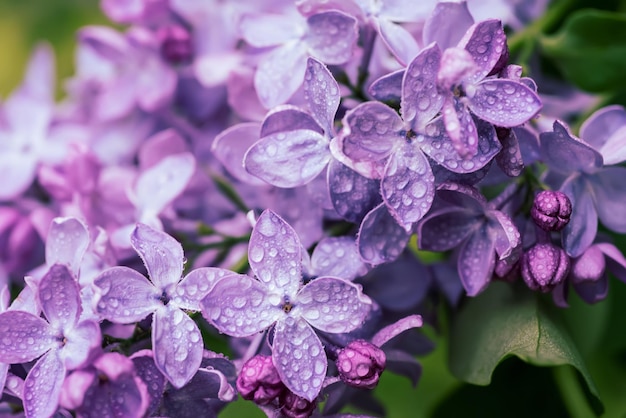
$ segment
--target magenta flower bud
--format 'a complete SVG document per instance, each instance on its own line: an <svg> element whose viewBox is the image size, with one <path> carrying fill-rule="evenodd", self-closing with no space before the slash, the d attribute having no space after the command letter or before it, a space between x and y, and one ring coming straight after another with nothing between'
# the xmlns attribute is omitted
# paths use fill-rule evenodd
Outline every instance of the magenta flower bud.
<svg viewBox="0 0 626 418"><path fill-rule="evenodd" d="M166 61L173 64L178 64L190 61L193 53L193 48L190 34L188 30L181 26L177 25L172 25L161 28L157 35L161 43L160 51L163 58Z"/></svg>
<svg viewBox="0 0 626 418"><path fill-rule="evenodd" d="M544 293L550 291L564 280L569 272L570 268L570 259L564 250L550 243L537 243L523 254L521 262L521 271L522 277L530 289L535 290L539 290Z"/></svg>
<svg viewBox="0 0 626 418"><path fill-rule="evenodd" d="M237 389L244 399L253 401L259 405L266 405L270 403L287 389L281 380L270 356L257 355L248 360L243 366L236 381Z"/></svg>
<svg viewBox="0 0 626 418"><path fill-rule="evenodd" d="M287 418L307 418L311 416L316 407L316 401L312 402L295 394L289 390L285 390L281 395L279 399L280 412Z"/></svg>
<svg viewBox="0 0 626 418"><path fill-rule="evenodd" d="M383 351L375 345L363 340L356 340L351 342L339 352L336 362L340 379L347 384L354 387L368 389L373 389L377 384L386 364L386 357Z"/></svg>
<svg viewBox="0 0 626 418"><path fill-rule="evenodd" d="M568 224L572 211L572 206L568 197L563 193L559 191L542 191L535 196L531 211L531 215L535 223L542 229L548 231L560 231Z"/></svg>

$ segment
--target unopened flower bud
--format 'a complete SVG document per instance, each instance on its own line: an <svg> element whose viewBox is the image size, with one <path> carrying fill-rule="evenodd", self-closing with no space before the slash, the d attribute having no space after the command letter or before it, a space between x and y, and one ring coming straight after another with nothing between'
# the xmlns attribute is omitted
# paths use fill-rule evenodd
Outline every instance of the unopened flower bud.
<svg viewBox="0 0 626 418"><path fill-rule="evenodd" d="M193 50L191 38L189 31L183 27L178 25L172 25L161 28L158 33L161 44L160 50L162 58L166 61L173 64L179 64L185 62L190 61L193 53Z"/></svg>
<svg viewBox="0 0 626 418"><path fill-rule="evenodd" d="M550 243L538 243L524 253L521 262L521 271L522 277L529 288L533 290L538 290L545 293L550 291L565 279L570 269L570 261L569 257L564 250Z"/></svg>
<svg viewBox="0 0 626 418"><path fill-rule="evenodd" d="M281 395L279 399L280 411L286 418L307 418L311 416L316 407L316 401L312 402L295 394L288 390L285 390Z"/></svg>
<svg viewBox="0 0 626 418"><path fill-rule="evenodd" d="M548 231L560 231L568 224L572 211L572 206L568 197L563 193L559 191L542 191L535 197L531 211L531 215L535 223L542 229Z"/></svg>
<svg viewBox="0 0 626 418"><path fill-rule="evenodd" d="M270 356L257 355L248 360L243 366L236 381L237 389L243 398L247 400L251 400L260 405L266 405L270 403L287 389L281 380Z"/></svg>
<svg viewBox="0 0 626 418"><path fill-rule="evenodd" d="M592 245L580 256L572 260L571 275L571 279L574 284L598 282L597 281L604 277L606 265L605 257L601 250L596 245Z"/></svg>
<svg viewBox="0 0 626 418"><path fill-rule="evenodd" d="M386 364L386 357L383 351L375 345L363 340L356 340L351 342L339 352L336 362L340 379L347 384L354 387L368 389L373 389L377 384Z"/></svg>

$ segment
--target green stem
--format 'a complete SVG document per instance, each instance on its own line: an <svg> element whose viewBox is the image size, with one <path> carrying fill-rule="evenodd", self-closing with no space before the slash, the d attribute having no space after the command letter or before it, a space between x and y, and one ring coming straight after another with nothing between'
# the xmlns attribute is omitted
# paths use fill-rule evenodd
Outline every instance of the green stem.
<svg viewBox="0 0 626 418"><path fill-rule="evenodd" d="M554 378L563 401L569 413L569 416L573 418L583 418L596 416L586 400L586 397L581 387L575 370L570 366L565 365L552 368Z"/></svg>

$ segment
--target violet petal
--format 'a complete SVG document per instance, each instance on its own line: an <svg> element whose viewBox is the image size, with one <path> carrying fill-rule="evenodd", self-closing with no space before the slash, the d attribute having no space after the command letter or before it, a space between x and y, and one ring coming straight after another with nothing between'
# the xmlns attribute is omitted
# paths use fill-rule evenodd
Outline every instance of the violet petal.
<svg viewBox="0 0 626 418"><path fill-rule="evenodd" d="M153 284L160 290L164 290L170 286L176 284L182 277L184 255L181 244L172 237L164 232L152 228L144 224L138 223L131 236L131 243L133 247L141 257L148 271L149 276Z"/></svg>

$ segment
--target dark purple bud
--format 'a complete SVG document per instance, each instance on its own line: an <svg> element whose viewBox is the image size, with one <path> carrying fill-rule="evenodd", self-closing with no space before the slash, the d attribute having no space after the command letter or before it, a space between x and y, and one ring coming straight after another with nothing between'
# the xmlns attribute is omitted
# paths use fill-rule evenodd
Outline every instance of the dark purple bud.
<svg viewBox="0 0 626 418"><path fill-rule="evenodd" d="M563 193L559 191L542 191L535 196L531 211L531 215L535 223L544 230L549 231L560 231L568 224L572 211L572 206L568 197Z"/></svg>
<svg viewBox="0 0 626 418"><path fill-rule="evenodd" d="M521 262L521 271L522 277L530 289L534 290L538 290L545 293L550 291L565 279L570 269L570 258L563 249L547 242L536 244L523 254Z"/></svg>
<svg viewBox="0 0 626 418"><path fill-rule="evenodd" d="M160 41L160 49L161 55L165 61L174 64L178 64L190 61L193 53L193 48L190 33L186 28L178 25L165 26L167 27L160 28L157 35Z"/></svg>
<svg viewBox="0 0 626 418"><path fill-rule="evenodd" d="M339 352L336 362L340 379L347 384L354 387L368 389L373 389L377 384L386 364L386 357L383 351L375 345L363 340L356 340L351 342Z"/></svg>
<svg viewBox="0 0 626 418"><path fill-rule="evenodd" d="M288 390L285 390L281 395L279 399L279 405L281 414L288 418L307 418L311 416L316 407L316 401L312 402L295 394Z"/></svg>
<svg viewBox="0 0 626 418"><path fill-rule="evenodd" d="M270 356L257 355L248 360L243 366L236 381L237 390L244 399L253 401L259 405L266 405L270 403L287 389L281 380Z"/></svg>

